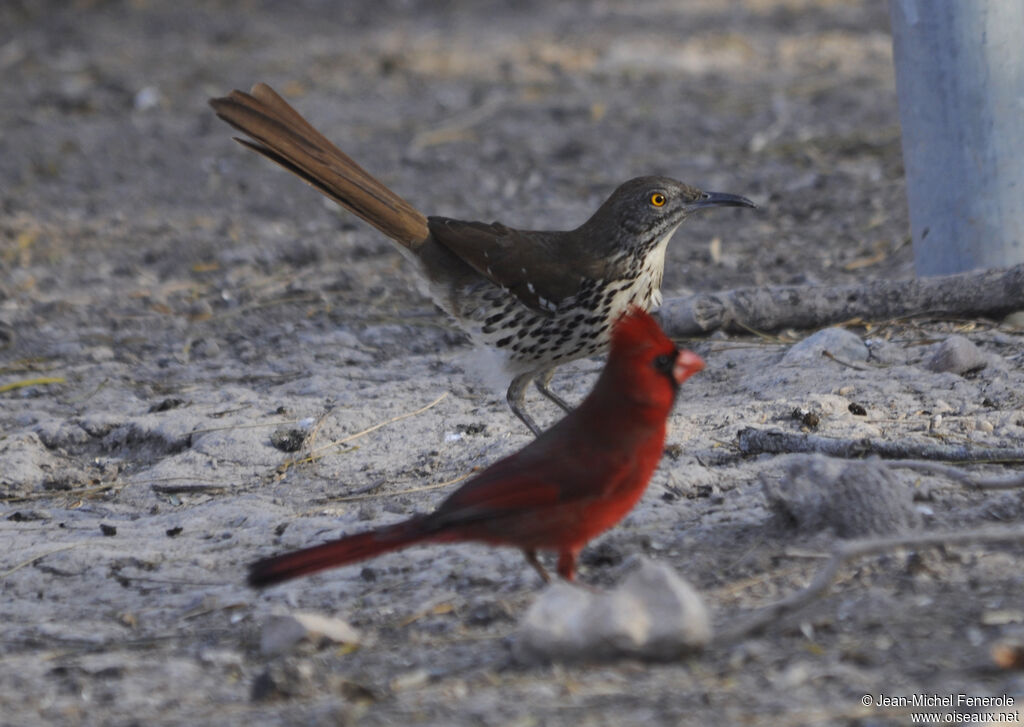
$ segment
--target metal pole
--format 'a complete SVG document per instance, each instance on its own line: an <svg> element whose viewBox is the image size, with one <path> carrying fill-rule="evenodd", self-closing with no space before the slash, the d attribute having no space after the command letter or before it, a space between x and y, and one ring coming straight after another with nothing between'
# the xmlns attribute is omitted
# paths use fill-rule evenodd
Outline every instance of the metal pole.
<svg viewBox="0 0 1024 727"><path fill-rule="evenodd" d="M889 0L902 134L902 142L916 271L920 275L935 275L1024 263L1024 0Z"/></svg>

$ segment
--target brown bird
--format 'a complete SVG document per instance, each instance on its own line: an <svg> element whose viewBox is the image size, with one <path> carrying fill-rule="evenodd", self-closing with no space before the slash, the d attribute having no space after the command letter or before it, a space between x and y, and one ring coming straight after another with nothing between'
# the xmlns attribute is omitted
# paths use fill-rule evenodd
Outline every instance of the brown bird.
<svg viewBox="0 0 1024 727"><path fill-rule="evenodd" d="M538 549L558 552L558 574L572 581L578 553L589 540L619 522L642 496L663 452L666 422L682 382L705 366L699 355L677 349L649 314L635 308L615 325L608 361L593 389L580 406L519 451L495 463L450 495L433 513L257 562L250 569L248 583L258 588L422 543L479 542L520 548L545 581L550 579L536 557Z"/></svg>
<svg viewBox="0 0 1024 727"><path fill-rule="evenodd" d="M755 207L751 201L738 195L705 192L667 177L639 177L621 184L586 222L570 231L534 231L513 229L497 222L491 224L425 216L381 183L330 142L269 86L257 83L249 94L238 90L209 102L218 116L251 138L237 140L298 176L393 239L426 279L433 302L453 317L475 342L498 352L500 364L510 380L506 398L513 412L537 435L541 430L523 408L526 390L532 380L542 394L568 412L571 407L548 387L556 366L606 350L612 325L631 305L646 310L659 306L667 243L681 223L694 211L716 206Z"/></svg>

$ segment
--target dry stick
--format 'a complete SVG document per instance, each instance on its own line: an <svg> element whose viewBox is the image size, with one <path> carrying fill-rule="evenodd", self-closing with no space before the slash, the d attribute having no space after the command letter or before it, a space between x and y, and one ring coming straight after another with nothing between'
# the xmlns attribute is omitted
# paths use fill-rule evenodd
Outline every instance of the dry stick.
<svg viewBox="0 0 1024 727"><path fill-rule="evenodd" d="M220 494L229 490L229 486L203 483L193 484L170 485L152 484L150 486L152 491L162 494Z"/></svg>
<svg viewBox="0 0 1024 727"><path fill-rule="evenodd" d="M873 455L886 459L906 460L911 459L982 463L1024 463L1024 448L977 448L966 445L952 445L912 442L892 442L864 437L857 439L823 437L818 435L789 433L777 430L762 430L747 426L737 433L737 445L742 454L820 453L829 456L843 458L860 458Z"/></svg>
<svg viewBox="0 0 1024 727"><path fill-rule="evenodd" d="M156 478L144 478L127 483L136 486L148 484L152 491L162 494L179 494L218 493L227 491L234 484L231 480L222 483L206 482L196 482L194 476L168 476ZM180 484L170 484L176 481L185 481Z"/></svg>
<svg viewBox="0 0 1024 727"><path fill-rule="evenodd" d="M362 430L310 451L309 455L312 456L317 453L349 442L362 437L375 431L389 424L424 413L438 404L448 396L448 392L444 392L433 401L415 410L394 416Z"/></svg>
<svg viewBox="0 0 1024 727"><path fill-rule="evenodd" d="M305 438L305 443L311 453L313 450L313 446L317 440L321 429L334 408L333 406L328 406L316 419Z"/></svg>
<svg viewBox="0 0 1024 727"><path fill-rule="evenodd" d="M300 419L269 422L263 422L248 424L231 424L220 426L195 429L188 432L189 436L200 434L210 433L219 431L247 429L266 427L281 427L300 423ZM241 411L241 408L234 411Z"/></svg>
<svg viewBox="0 0 1024 727"><path fill-rule="evenodd" d="M424 485L392 492L380 493L371 491L381 486L386 482L382 480L374 483L366 488L362 488L344 496L322 498L314 501L321 504L356 501L381 498L395 497L449 487L462 481L477 473L480 468L474 468L473 470L443 482L428 485ZM322 512L318 509L305 514L312 514Z"/></svg>
<svg viewBox="0 0 1024 727"><path fill-rule="evenodd" d="M439 127L418 133L412 141L411 146L416 149L421 149L425 147L450 141L454 139L461 139L468 133L469 129L483 121L498 111L508 101L504 97L493 96L478 106L449 120Z"/></svg>
<svg viewBox="0 0 1024 727"><path fill-rule="evenodd" d="M20 569L50 555L68 550L76 547L82 543L72 543L34 556L12 567L6 571L0 573L0 579L3 579Z"/></svg>
<svg viewBox="0 0 1024 727"><path fill-rule="evenodd" d="M104 378L92 391L84 394L76 398L69 399L67 404L76 405L81 404L97 394L109 383L109 378Z"/></svg>
<svg viewBox="0 0 1024 727"><path fill-rule="evenodd" d="M373 492L387 483L387 478L380 478L367 485L348 492L348 496L361 496ZM332 501L330 497L314 500L315 503L328 502Z"/></svg>
<svg viewBox="0 0 1024 727"><path fill-rule="evenodd" d="M54 384L61 384L66 383L65 377L37 377L13 382L6 384L0 386L0 393L4 393L22 388Z"/></svg>
<svg viewBox="0 0 1024 727"><path fill-rule="evenodd" d="M448 392L444 392L432 402L416 410L397 415L360 431L311 450L300 459L287 460L278 467L279 471L295 465L309 463L319 459L319 453L342 445L369 434L389 424L418 415L434 407L448 396Z"/></svg>
<svg viewBox="0 0 1024 727"><path fill-rule="evenodd" d="M448 487L462 481L475 474L476 470L474 470L457 477L440 483L419 486L398 491L386 493L354 493L350 495L330 499L329 502L341 502L380 498L387 497L393 497Z"/></svg>
<svg viewBox="0 0 1024 727"><path fill-rule="evenodd" d="M834 546L831 558L805 588L765 608L762 612L736 627L722 631L716 641L719 645L727 645L756 634L776 622L783 616L801 609L825 593L834 581L840 568L848 561L869 555L887 552L902 547L933 547L937 546L1008 542L1024 542L1024 527L1008 528L986 528L944 533L926 533L880 538L872 538L839 542Z"/></svg>
<svg viewBox="0 0 1024 727"><path fill-rule="evenodd" d="M990 490L1015 489L1024 487L1024 472L1009 476L974 476L967 472L953 467L935 462L912 460L891 460L887 461L888 467L899 467L944 476L956 481L961 484L972 488Z"/></svg>
<svg viewBox="0 0 1024 727"><path fill-rule="evenodd" d="M1024 308L1024 263L1011 268L970 272L948 276L903 280L875 280L852 286L786 286L740 289L718 293L704 293L685 298L668 298L660 309L662 325L671 337L702 335L718 329L771 331L785 328L814 329L855 319L880 320L904 317L946 315L969 316L998 316Z"/></svg>
<svg viewBox="0 0 1024 727"><path fill-rule="evenodd" d="M44 499L53 499L57 497L87 497L91 495L103 493L113 490L119 490L125 488L129 483L118 480L92 486L62 490L49 490L41 492L31 492L7 496L0 496L0 502L6 503L25 502Z"/></svg>
<svg viewBox="0 0 1024 727"><path fill-rule="evenodd" d="M845 360L836 356L827 350L822 350L822 356L854 370L865 371L871 370L878 367L867 366Z"/></svg>

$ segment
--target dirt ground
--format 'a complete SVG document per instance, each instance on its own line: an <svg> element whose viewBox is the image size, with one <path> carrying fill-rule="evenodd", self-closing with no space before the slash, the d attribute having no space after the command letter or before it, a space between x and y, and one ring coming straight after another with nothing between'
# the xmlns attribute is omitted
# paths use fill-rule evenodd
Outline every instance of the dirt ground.
<svg viewBox="0 0 1024 727"><path fill-rule="evenodd" d="M537 228L575 227L621 180L655 173L755 199L760 210L718 210L687 221L668 250L665 295L773 283L836 283L912 275L887 11L883 0L692 0L673 2L373 2L6 0L0 9L0 386L40 380L0 392L0 724L727 725L910 725L909 709L861 706L863 695L1024 695L1022 672L995 667L992 645L1024 637L1023 547L958 547L874 557L847 566L831 594L754 638L679 661L528 665L511 658L516 623L542 589L517 552L466 545L416 548L257 593L243 586L245 566L255 558L427 510L461 477L528 443L528 434L475 367L468 342L417 288L413 272L386 239L238 144L206 105L207 98L263 80L274 85L344 149L425 212ZM671 448L637 510L583 554L582 580L603 587L621 579L639 553L668 563L701 591L719 629L807 583L835 535L787 529L773 519L762 492L793 458L741 456L735 434L745 426L801 431L795 408L814 412L818 435L1019 447L1024 437L1024 333L996 321L928 320L849 327L872 351L856 369L822 357L784 358L803 331L776 337L718 335L686 343L707 358L708 369L687 383L672 419ZM924 528L938 530L1018 521L1024 505L1018 492L974 493L943 478L901 472ZM364 644L260 654L260 628L268 614L310 610L345 619L364 634ZM929 371L922 363L953 332L978 344L988 366L967 376ZM601 364L595 359L562 369L554 387L575 402L585 394ZM303 450L288 454L277 447L295 428L311 435ZM558 413L533 397L529 407L545 423Z"/></svg>

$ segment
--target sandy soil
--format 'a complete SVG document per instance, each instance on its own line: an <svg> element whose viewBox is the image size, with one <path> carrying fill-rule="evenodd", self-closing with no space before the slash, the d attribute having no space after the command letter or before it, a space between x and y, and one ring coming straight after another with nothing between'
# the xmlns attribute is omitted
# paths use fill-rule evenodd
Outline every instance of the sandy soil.
<svg viewBox="0 0 1024 727"><path fill-rule="evenodd" d="M429 509L462 476L527 443L528 435L474 369L466 341L417 289L413 274L387 240L230 140L231 133L206 107L206 98L261 80L274 84L344 149L426 212L540 228L575 226L625 178L653 172L756 199L762 210L713 212L685 223L669 250L665 295L763 283L842 283L912 274L886 9L882 1L770 0L503 4L495 2L132 2L11 0L0 7L0 385L45 379L0 393L0 724L408 724L553 725L694 724L910 724L906 710L861 707L863 694L1024 694L1022 675L993 666L991 645L1023 636L1022 547L962 547L873 558L849 566L832 594L754 639L679 662L525 666L511 659L510 635L541 587L518 553L471 546L417 548L256 594L242 585L245 565L254 558ZM671 449L638 509L583 556L582 578L599 586L619 581L635 553L667 561L703 593L719 628L803 585L834 536L786 530L772 520L761 484L783 476L783 460L739 455L734 436L745 425L800 431L794 408L816 412L818 434L1017 447L1024 437L1024 334L988 321L921 321L850 327L873 351L867 365L855 369L821 357L784 357L800 334L691 341L709 368L689 382L672 420ZM1020 494L968 492L942 478L902 475L926 529L1020 520ZM298 609L339 616L367 635L361 648L309 648L270 658L258 651L264 617ZM980 346L988 367L968 376L931 372L921 365L952 332ZM601 364L596 359L563 369L554 385L573 401L584 396ZM313 433L297 454L275 447L296 427ZM335 446L326 446L433 403L432 407ZM558 412L531 398L532 411L549 423Z"/></svg>

